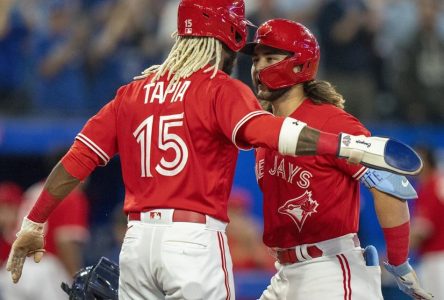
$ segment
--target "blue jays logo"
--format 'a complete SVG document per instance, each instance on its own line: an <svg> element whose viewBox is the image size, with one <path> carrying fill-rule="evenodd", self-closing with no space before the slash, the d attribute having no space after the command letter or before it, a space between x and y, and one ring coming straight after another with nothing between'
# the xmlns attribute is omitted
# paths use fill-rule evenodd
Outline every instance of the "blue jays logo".
<svg viewBox="0 0 444 300"><path fill-rule="evenodd" d="M294 221L300 232L307 218L311 215L317 212L316 209L319 205L317 201L311 198L313 192L305 191L305 193L299 197L288 200L285 204L278 208L278 212L287 215Z"/></svg>
<svg viewBox="0 0 444 300"><path fill-rule="evenodd" d="M349 135L345 135L344 137L343 135L342 142L345 146L349 146L351 141L351 137Z"/></svg>

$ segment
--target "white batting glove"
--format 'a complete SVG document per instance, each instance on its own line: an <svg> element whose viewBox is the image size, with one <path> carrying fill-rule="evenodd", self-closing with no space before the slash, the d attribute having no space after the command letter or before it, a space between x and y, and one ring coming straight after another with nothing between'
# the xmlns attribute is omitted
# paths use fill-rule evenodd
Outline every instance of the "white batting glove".
<svg viewBox="0 0 444 300"><path fill-rule="evenodd" d="M338 157L345 158L351 163L364 165L370 168L383 170L403 175L416 175L421 171L423 164L419 155L411 148L407 145L399 141L393 139L378 137L374 137L356 136L344 133L339 134L339 146Z"/></svg>
<svg viewBox="0 0 444 300"><path fill-rule="evenodd" d="M9 255L6 267L8 272L11 272L11 276L14 283L18 282L21 276L23 267L26 257L33 256L36 263L40 262L45 251L43 248L44 244L44 235L43 233L44 223L37 223L30 220L25 217L23 220L20 231L16 234L17 238L13 244Z"/></svg>
<svg viewBox="0 0 444 300"><path fill-rule="evenodd" d="M406 262L398 266L393 266L384 261L384 265L388 272L395 276L396 281L400 290L410 296L414 299L421 300L429 300L435 298L432 294L426 291L421 287L415 272L407 260Z"/></svg>

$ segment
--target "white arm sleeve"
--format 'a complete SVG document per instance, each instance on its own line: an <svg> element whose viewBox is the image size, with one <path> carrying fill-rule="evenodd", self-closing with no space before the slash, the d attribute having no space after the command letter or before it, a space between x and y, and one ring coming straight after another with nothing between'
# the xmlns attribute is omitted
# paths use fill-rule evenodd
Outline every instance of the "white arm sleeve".
<svg viewBox="0 0 444 300"><path fill-rule="evenodd" d="M306 125L306 123L300 121L293 118L288 117L285 118L280 131L279 137L278 150L281 154L286 155L296 155L296 151L300 133Z"/></svg>

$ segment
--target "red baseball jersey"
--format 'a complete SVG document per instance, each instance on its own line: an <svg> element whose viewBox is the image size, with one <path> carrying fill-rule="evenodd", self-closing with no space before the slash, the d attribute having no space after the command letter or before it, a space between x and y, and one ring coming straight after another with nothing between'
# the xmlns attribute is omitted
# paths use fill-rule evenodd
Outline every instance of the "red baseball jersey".
<svg viewBox="0 0 444 300"><path fill-rule="evenodd" d="M422 243L418 251L422 254L431 252L442 251L444 250L444 174L435 173L432 177L419 187L418 192L418 198L415 205L415 217L423 219L432 229L432 235Z"/></svg>
<svg viewBox="0 0 444 300"><path fill-rule="evenodd" d="M211 79L208 73L203 72L204 68L186 79L170 86L165 75L156 82L151 82L152 76L131 83L119 89L115 98L90 119L76 138L95 152L105 165L116 153L120 155L125 191L124 212L138 212L156 208L175 208L201 212L227 222L227 203L231 188L239 149L249 149L250 145L240 143L235 139L240 128L251 118L268 113L263 111L251 90L244 84L219 71L215 78Z"/></svg>
<svg viewBox="0 0 444 300"><path fill-rule="evenodd" d="M358 228L359 208L359 184L358 180L366 170L364 166L348 164L346 160L339 159L334 156L308 156L298 157L284 156L275 151L259 148L256 152L256 176L260 187L263 193L264 235L264 242L267 246L285 248L308 243L313 243L356 232ZM309 99L305 99L302 104L289 116L307 123L308 126L330 133L337 133L344 132L356 135L370 135L369 131L354 117L344 111L329 104L316 104Z"/></svg>

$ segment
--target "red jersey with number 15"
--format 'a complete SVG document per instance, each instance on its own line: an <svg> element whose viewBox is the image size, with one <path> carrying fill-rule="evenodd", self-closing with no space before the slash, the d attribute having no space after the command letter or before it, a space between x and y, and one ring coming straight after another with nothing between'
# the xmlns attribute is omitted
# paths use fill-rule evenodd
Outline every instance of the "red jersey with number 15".
<svg viewBox="0 0 444 300"><path fill-rule="evenodd" d="M296 157L284 156L275 151L259 148L256 153L256 175L264 197L264 241L267 246L272 247L287 248L309 243L313 243L357 232L358 228L359 206L359 184L358 180L366 170L364 166L348 164L346 160L337 158L333 156L310 156ZM329 104L316 104L309 99L305 99L302 104L289 116L304 122L309 126L330 133L337 133L344 132L355 135L370 135L369 131L355 118L341 109Z"/></svg>
<svg viewBox="0 0 444 300"><path fill-rule="evenodd" d="M122 173L125 186L124 212L138 212L156 208L175 208L201 212L227 222L227 203L231 188L238 154L238 149L235 144L238 131L250 118L267 113L262 110L251 90L244 84L219 70L215 78L211 79L209 73L203 73L204 68L186 79L168 87L168 81L165 75L155 82L151 82L152 75L144 79L135 81L119 89L115 98L90 119L76 138L95 152L101 159L104 165L116 154L120 154ZM250 148L250 145L242 144L238 148Z"/></svg>

